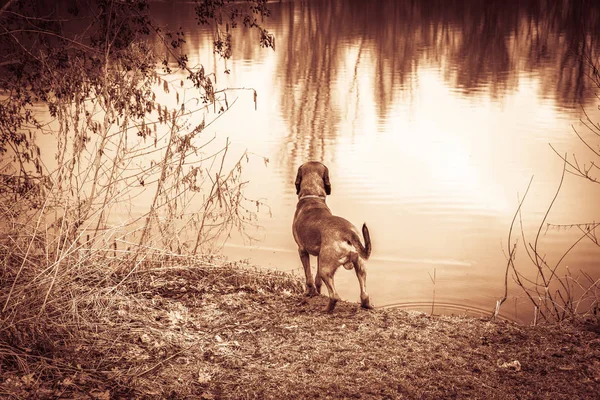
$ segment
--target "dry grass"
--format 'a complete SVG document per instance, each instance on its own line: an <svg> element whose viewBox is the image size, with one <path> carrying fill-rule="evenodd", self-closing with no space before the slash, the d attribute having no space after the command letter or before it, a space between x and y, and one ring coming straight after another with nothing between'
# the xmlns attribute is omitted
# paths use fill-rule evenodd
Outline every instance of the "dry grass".
<svg viewBox="0 0 600 400"><path fill-rule="evenodd" d="M284 273L262 271L216 259L161 257L132 275L79 266L79 274L69 281L62 279L41 313L45 290L19 289L12 295L21 300L4 311L0 331L0 396L11 398L230 398L480 398L484 399L527 398L597 398L600 393L600 336L584 326L551 325L532 328L465 317L437 317L397 310L364 311L357 304L341 303L333 314L325 314L326 297L304 299L300 280Z"/></svg>

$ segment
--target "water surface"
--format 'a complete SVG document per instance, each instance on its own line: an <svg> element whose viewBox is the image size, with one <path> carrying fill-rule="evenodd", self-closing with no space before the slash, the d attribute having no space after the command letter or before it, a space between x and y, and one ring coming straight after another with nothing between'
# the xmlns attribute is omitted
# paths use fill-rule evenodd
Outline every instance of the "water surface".
<svg viewBox="0 0 600 400"><path fill-rule="evenodd" d="M588 162L594 157L573 131L592 137L580 121L585 110L599 123L600 115L588 68L578 55L582 50L597 57L600 28L600 9L590 2L503 1L314 1L271 3L272 15L264 24L276 36L276 50L259 48L255 36L234 35L233 59L224 62L211 52L212 32L195 24L192 4L152 4L157 19L166 26L184 29L191 58L216 74L219 87L257 89L257 109L251 91L231 91L237 103L206 132L232 141L231 152L247 150L269 160L267 167L259 158L245 166L248 197L263 199L271 209L260 213L259 228L250 232L258 241L234 237L224 249L231 258L244 258L262 266L303 273L290 229L297 199L293 183L298 166L309 159L323 161L329 168L333 192L327 201L332 211L358 225L368 222L374 249L368 265L368 289L376 306L396 305L429 311L435 300L434 312L490 311L503 294L508 228L529 181L534 177L522 214L524 232L531 243L560 182L563 163L550 146ZM598 186L568 174L547 222L560 225L598 221ZM542 229L540 247L549 261L556 262L581 233L577 228L558 228ZM585 240L561 264L598 276L597 247ZM524 294L511 282L511 297L503 309L505 316L526 321L531 317ZM335 279L343 299L358 301L358 284L353 272L339 270ZM517 252L517 265L533 274L524 249Z"/></svg>

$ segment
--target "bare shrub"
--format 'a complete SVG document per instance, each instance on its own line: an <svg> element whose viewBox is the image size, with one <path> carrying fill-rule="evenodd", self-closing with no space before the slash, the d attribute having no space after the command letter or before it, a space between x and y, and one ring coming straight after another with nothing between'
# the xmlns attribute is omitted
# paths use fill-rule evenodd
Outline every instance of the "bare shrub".
<svg viewBox="0 0 600 400"><path fill-rule="evenodd" d="M580 269L571 269L564 261L568 254L572 252L581 241L586 240L600 247L597 232L600 223L594 222L567 224L555 224L548 222L548 217L561 190L566 174L585 179L594 184L600 183L598 178L599 166L597 161L581 162L575 154L570 155L560 153L551 145L552 150L563 160L563 167L559 185L551 202L542 220L539 224L534 240L530 243L526 238L523 228L521 210L531 184L530 182L513 218L509 229L506 258L507 262L505 277L505 290L503 298L498 301L493 315L497 317L500 307L508 297L508 275L510 270L515 283L521 288L534 309L533 323L540 321L557 321L590 318L600 323L598 312L600 299L600 279ZM568 230L577 229L581 234L564 252L556 262L551 263L542 250L542 231L554 230ZM589 114L583 109L585 118L581 120L588 134L584 134L573 127L573 131L590 152L593 159L600 158L598 147L600 136L600 125L592 120ZM513 231L518 216L520 226L522 243L535 276L530 276L524 272L529 268L515 263L518 240L514 240ZM599 58L582 50L579 57L589 66L589 79L600 89Z"/></svg>
<svg viewBox="0 0 600 400"><path fill-rule="evenodd" d="M240 88L217 88L214 74L205 72L203 66L190 66L182 47L185 41L183 32L164 32L150 18L147 0L127 1L100 0L86 4L90 9L76 9L81 3L57 4L9 0L0 11L0 170L0 347L13 350L1 353L0 363L29 374L29 361L45 362L82 332L109 322L104 314L121 295L120 288L142 271L176 261L182 266L210 264L210 254L235 229L244 234L248 224L255 224L261 201L244 197L243 166L254 157L249 153L231 154L229 141L208 134L206 128L235 104L227 94ZM211 2L205 19L221 31L223 24L241 19L245 25L259 29L261 44L275 43L255 16L266 16L265 0L257 0L245 3ZM163 44L165 55L158 55L150 39ZM48 137L54 148L40 148L39 139ZM50 375L53 368L73 368L50 363L46 371Z"/></svg>

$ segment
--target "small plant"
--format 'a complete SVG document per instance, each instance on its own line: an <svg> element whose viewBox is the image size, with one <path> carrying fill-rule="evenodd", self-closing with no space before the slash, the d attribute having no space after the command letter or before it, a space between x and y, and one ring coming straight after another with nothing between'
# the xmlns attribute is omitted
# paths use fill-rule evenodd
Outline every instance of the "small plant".
<svg viewBox="0 0 600 400"><path fill-rule="evenodd" d="M434 315L435 299L435 295L436 295L435 291L436 281L436 268L434 268L433 275L433 277L429 272L428 274L433 285L432 294L432 300L431 311L431 315Z"/></svg>
<svg viewBox="0 0 600 400"><path fill-rule="evenodd" d="M523 229L521 209L531 185L533 177L530 181L524 196L520 201L510 226L507 245L507 262L504 285L505 289L503 298L497 301L493 317L497 316L508 295L508 276L510 271L515 282L523 291L534 310L533 323L537 324L539 320L552 321L572 320L595 315L600 297L600 280L596 280L583 270L575 276L568 266L563 264L565 257L584 239L590 236L590 232L597 228L597 223L591 226L589 232L586 228L583 233L559 258L556 262L551 263L541 251L541 233L544 227L549 228L553 225L545 223L563 184L566 169L564 167L560 182L554 197L538 227L537 233L533 242L528 242ZM518 216L522 241L531 266L533 266L534 275L526 274L524 266L516 264L516 254L518 246L518 240L513 240L513 231Z"/></svg>

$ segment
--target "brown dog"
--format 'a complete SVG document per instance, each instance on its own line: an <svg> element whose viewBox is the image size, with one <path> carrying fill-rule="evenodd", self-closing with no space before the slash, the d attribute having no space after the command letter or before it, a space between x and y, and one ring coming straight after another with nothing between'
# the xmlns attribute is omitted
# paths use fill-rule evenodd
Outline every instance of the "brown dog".
<svg viewBox="0 0 600 400"><path fill-rule="evenodd" d="M344 218L333 216L325 201L327 195L331 194L331 186L327 167L321 163L312 161L306 163L299 167L295 183L298 200L292 228L294 238L298 246L299 255L305 272L307 290L306 295L311 297L320 293L322 281L326 284L329 294L329 303L326 311L332 312L340 298L335 288L333 277L338 267L343 266L349 270L354 268L360 285L361 307L369 309L373 308L366 290L366 266L365 261L370 257L371 247L369 232L367 226L363 224L362 229L365 245L361 243L359 233L355 226ZM309 254L318 257L318 264L315 284L311 272Z"/></svg>

